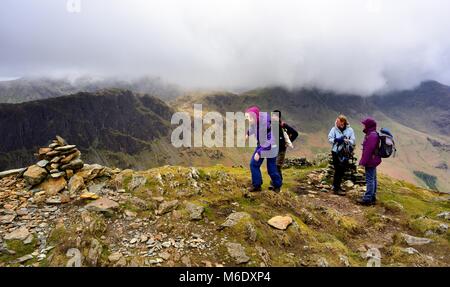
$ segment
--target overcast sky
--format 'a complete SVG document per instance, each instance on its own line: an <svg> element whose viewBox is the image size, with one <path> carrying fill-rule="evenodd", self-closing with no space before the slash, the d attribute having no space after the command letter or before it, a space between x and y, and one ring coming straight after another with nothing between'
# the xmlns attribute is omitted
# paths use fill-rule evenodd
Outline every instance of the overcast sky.
<svg viewBox="0 0 450 287"><path fill-rule="evenodd" d="M0 79L18 76L57 76L91 74L103 76L135 77L144 75L159 76L168 81L188 87L221 88L249 88L272 85L284 85L289 87L316 86L320 88L366 95L384 90L409 88L429 78L450 84L450 1L379 0L329 1L316 0L304 1L225 0L221 1L207 0L202 1L186 0L173 1L129 0L28 0L2 0L0 4ZM66 2L76 2L69 10ZM81 10L77 13L77 2L81 2Z"/></svg>

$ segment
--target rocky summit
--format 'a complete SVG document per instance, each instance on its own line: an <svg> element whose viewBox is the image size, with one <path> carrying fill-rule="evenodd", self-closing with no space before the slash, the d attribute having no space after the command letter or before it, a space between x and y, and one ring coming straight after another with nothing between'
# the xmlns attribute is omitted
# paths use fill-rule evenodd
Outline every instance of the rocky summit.
<svg viewBox="0 0 450 287"><path fill-rule="evenodd" d="M0 173L0 266L118 266L322 266L450 266L449 221L450 199L447 195L380 175L378 200L376 206L366 207L357 205L356 200L365 192L358 175L349 176L343 184L348 196L342 197L330 193L329 169L295 160L284 171L284 184L280 194L268 190L269 178L264 177L263 192L247 193L250 174L248 168L217 165L203 168L172 166L165 166L139 171L84 163L77 148L58 136L46 146L38 149L36 163L28 167Z"/></svg>

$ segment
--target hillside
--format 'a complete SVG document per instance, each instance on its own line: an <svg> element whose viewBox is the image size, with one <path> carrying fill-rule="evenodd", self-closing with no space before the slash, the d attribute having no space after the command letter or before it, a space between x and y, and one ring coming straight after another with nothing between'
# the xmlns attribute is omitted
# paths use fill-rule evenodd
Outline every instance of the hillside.
<svg viewBox="0 0 450 287"><path fill-rule="evenodd" d="M359 120L368 115L374 116L381 126L390 128L396 137L398 151L396 159L386 159L380 168L382 173L425 187L434 188L442 192L450 192L450 171L448 167L450 160L450 137L447 133L445 121L449 108L449 87L435 82L426 82L409 91L401 91L382 96L364 98L356 95L341 95L315 89L289 90L279 87L257 89L238 94L223 92L200 92L177 98L170 102L163 102L153 97L118 89L111 89L90 93L82 93L12 105L0 104L0 129L4 135L0 147L0 170L28 165L32 160L31 151L37 147L46 144L46 140L55 134L59 134L70 141L77 142L87 160L109 166L123 168L146 169L167 164L205 166L220 164L227 166L246 166L252 150L248 148L188 148L176 149L169 143L171 130L170 119L174 111L192 111L194 103L202 103L204 114L208 111L243 111L246 107L257 104L264 110L279 109L283 111L283 118L301 132L300 138L295 144L295 149L288 153L293 156L302 156L313 159L329 152L329 145L326 137L338 113L346 113L357 136L357 156L359 156L363 135Z"/></svg>
<svg viewBox="0 0 450 287"><path fill-rule="evenodd" d="M46 145L49 138L57 134L72 141L77 142L80 149L85 154L87 159L104 164L125 166L136 161L135 155L145 152L153 152L161 142L168 142L171 129L169 119L174 111L160 100L149 96L138 96L129 91L111 89L93 93L79 93L73 95L19 104L0 104L0 132L2 136L0 148L0 170L28 165L33 161L33 152L40 146ZM161 162L156 153L153 157L147 157L147 161Z"/></svg>
<svg viewBox="0 0 450 287"><path fill-rule="evenodd" d="M285 184L280 195L266 190L269 178L265 177L264 192L251 194L245 192L249 182L249 172L247 168L216 166L202 168L167 166L141 171L113 169L96 164L86 164L70 177L67 173L68 183L63 185L47 178L41 186L29 187L30 173L17 177L13 175L0 179L0 266L269 266L450 266L450 238L448 228L450 213L449 195L444 195L384 176L380 176L378 202L375 207L361 207L354 203L365 188L346 181L348 197L339 197L331 194L329 184L324 177L326 170L316 166L305 168L292 167L284 171Z"/></svg>
<svg viewBox="0 0 450 287"><path fill-rule="evenodd" d="M379 127L388 127L394 133L398 150L397 157L393 159L387 159L380 168L382 172L398 179L406 180L415 184L430 187L418 174L424 174L428 177L435 177L437 189L443 192L450 192L450 171L446 167L450 159L450 153L447 147L450 143L450 137L446 130L446 119L450 118L448 114L450 102L450 87L434 82L425 82L413 90L393 93L383 96L377 96L365 98L353 95L339 95L329 92L314 89L288 90L281 88L268 88L254 90L240 94L217 92L199 94L193 95L189 98L178 98L173 105L182 110L191 111L194 103L202 103L204 111L242 111L252 105L259 105L262 110L270 111L276 109L282 110L285 121L297 128L301 133L299 141L294 145L295 149L289 153L296 156L305 156L312 160L319 154L329 152L329 145L327 139L327 135L337 115L344 112L348 117L357 137L357 155L360 156L360 145L364 136L360 122L365 116L374 116L379 123Z"/></svg>

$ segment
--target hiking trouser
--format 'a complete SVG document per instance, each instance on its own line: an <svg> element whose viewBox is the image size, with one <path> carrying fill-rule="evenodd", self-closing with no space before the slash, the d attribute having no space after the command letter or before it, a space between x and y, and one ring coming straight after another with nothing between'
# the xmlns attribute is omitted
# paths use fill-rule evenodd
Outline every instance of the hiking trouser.
<svg viewBox="0 0 450 287"><path fill-rule="evenodd" d="M377 180L376 167L365 167L366 187L366 191L363 197L363 200L369 202L375 201L376 197L377 187Z"/></svg>
<svg viewBox="0 0 450 287"><path fill-rule="evenodd" d="M256 149L251 158L250 165L251 174L252 178L252 184L254 187L258 187L262 185L263 182L260 168L265 158L261 158L257 161L255 161L254 156L256 152ZM282 180L278 171L276 163L276 157L272 158L266 158L267 162L267 170L270 177L272 183L275 188L281 187L282 183Z"/></svg>
<svg viewBox="0 0 450 287"><path fill-rule="evenodd" d="M340 161L338 156L336 152L332 152L332 157L334 169L333 186L333 190L336 191L340 189L341 187L342 179L344 175L346 167L345 162L344 163Z"/></svg>
<svg viewBox="0 0 450 287"><path fill-rule="evenodd" d="M282 168L284 163L286 152L285 150L283 151L280 150L277 157L276 163L278 172L280 176L281 180L283 180L282 172Z"/></svg>

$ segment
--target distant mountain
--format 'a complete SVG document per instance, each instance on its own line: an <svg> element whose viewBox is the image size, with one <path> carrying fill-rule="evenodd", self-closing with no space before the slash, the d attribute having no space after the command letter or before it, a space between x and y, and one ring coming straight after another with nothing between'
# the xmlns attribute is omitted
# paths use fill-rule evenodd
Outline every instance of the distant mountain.
<svg viewBox="0 0 450 287"><path fill-rule="evenodd" d="M415 89L393 93L378 97L373 97L373 103L386 114L405 125L419 130L424 132L442 134L450 137L450 87L434 81L429 81L423 83Z"/></svg>
<svg viewBox="0 0 450 287"><path fill-rule="evenodd" d="M421 83L416 89L394 92L382 96L362 97L355 95L341 94L313 89L288 90L281 87L257 89L240 94L224 93L220 92L207 94L191 99L190 102L198 101L221 112L242 110L251 105L258 105L262 109L268 111L279 109L285 112L287 117L302 124L307 131L313 130L322 123L328 126L330 120L335 119L338 113L342 113L353 118L358 119L366 115L370 115L378 111L408 127L425 132L450 136L450 87L433 81ZM182 103L183 97L177 102Z"/></svg>
<svg viewBox="0 0 450 287"><path fill-rule="evenodd" d="M429 187L427 179L437 177L433 187L445 192L450 192L450 181L449 170L441 167L450 165L450 152L445 147L450 145L450 132L448 122L450 118L450 88L436 82L426 82L409 91L394 92L383 96L366 97L339 94L313 89L289 90L279 87L256 89L240 94L224 92L210 92L194 93L165 102L153 97L118 89L102 90L98 92L86 92L18 104L0 104L0 170L23 166L31 162L30 154L40 146L46 145L48 140L58 134L79 145L87 162L97 162L106 165L141 169L168 164L205 166L217 163L228 165L246 165L251 152L250 148L190 148L176 149L170 143L170 117L175 110L192 111L194 102L202 104L204 111L244 111L247 106L258 105L267 112L276 109L282 110L283 118L301 132L299 140L294 143L295 148L289 151L288 156L305 156L312 159L319 154L328 153L330 148L327 135L337 115L343 113L347 115L357 135L356 155L361 153L360 146L364 137L359 121L366 116L374 116L381 127L388 127L394 133L398 149L397 158L386 159L379 170L393 177ZM54 84L55 89L65 89L64 85Z"/></svg>
<svg viewBox="0 0 450 287"><path fill-rule="evenodd" d="M144 151L151 151L155 141L162 140L167 141L170 130L170 120L173 110L159 99L148 96L137 96L130 91L113 89L92 93L83 92L72 95L18 104L0 104L0 132L2 136L0 148L0 170L16 166L23 166L33 161L32 151L36 151L38 147L47 144L48 139L58 134L79 145L80 150L85 151L89 157L94 158L99 161L119 164L121 159L116 157L121 154L128 155L135 155ZM127 160L122 166L127 164Z"/></svg>
<svg viewBox="0 0 450 287"><path fill-rule="evenodd" d="M398 150L397 157L385 160L380 170L396 178L407 180L423 186L428 186L428 181L423 180L425 175L430 178L436 177L438 189L442 191L450 192L450 178L448 169L436 168L450 163L450 152L442 147L450 145L450 87L434 82L424 82L416 88L406 91L393 92L384 96L362 97L354 95L337 94L316 89L310 89L288 90L280 87L257 89L240 94L236 94L221 92L215 92L192 95L187 98L180 98L175 101L177 108L184 110L192 109L193 103L202 103L204 110L215 110L223 113L227 111L244 111L247 106L258 105L262 110L269 111L276 109L281 110L283 118L302 133L298 141L294 144L295 148L288 155L300 155L312 158L321 153L328 153L330 148L327 139L328 130L334 125L334 120L338 114L343 113L349 117L351 124L357 135L357 155L361 152L360 145L364 137L360 120L367 115L375 117L381 127L388 127L395 134Z"/></svg>
<svg viewBox="0 0 450 287"><path fill-rule="evenodd" d="M137 93L146 94L166 100L172 100L181 95L181 90L174 85L164 83L161 79L157 78L144 77L130 80L126 80L111 78L98 79L87 77L81 77L74 80L47 78L24 78L8 81L0 81L0 103L18 103L41 99L52 98L73 94L79 92L89 92L93 93L100 90L114 88L128 90Z"/></svg>

